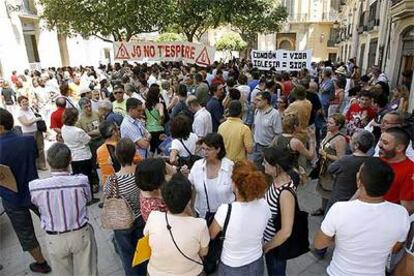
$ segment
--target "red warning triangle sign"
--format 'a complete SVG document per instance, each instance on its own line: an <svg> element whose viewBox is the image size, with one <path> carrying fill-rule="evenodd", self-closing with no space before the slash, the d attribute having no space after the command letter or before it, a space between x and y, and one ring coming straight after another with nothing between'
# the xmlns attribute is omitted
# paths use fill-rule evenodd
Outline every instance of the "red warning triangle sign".
<svg viewBox="0 0 414 276"><path fill-rule="evenodd" d="M196 57L195 63L200 65L209 66L211 64L210 61L208 54L207 48L205 46L203 49L197 58Z"/></svg>
<svg viewBox="0 0 414 276"><path fill-rule="evenodd" d="M125 43L121 43L121 44L115 57L115 59L130 59L130 57L127 49L125 45L123 44Z"/></svg>

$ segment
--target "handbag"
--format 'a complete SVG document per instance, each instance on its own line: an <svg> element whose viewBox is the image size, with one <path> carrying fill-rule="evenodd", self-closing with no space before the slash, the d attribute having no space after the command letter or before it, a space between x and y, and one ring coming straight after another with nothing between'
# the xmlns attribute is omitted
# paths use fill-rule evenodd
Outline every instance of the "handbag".
<svg viewBox="0 0 414 276"><path fill-rule="evenodd" d="M150 236L146 235L145 236L139 239L137 243L132 263L132 267L134 267L150 259L151 253L151 249L149 245L149 237Z"/></svg>
<svg viewBox="0 0 414 276"><path fill-rule="evenodd" d="M232 203L228 204L228 208L225 220L222 231L220 232L218 237L215 239L210 241L209 246L209 248L207 256L205 257L203 261L204 271L208 274L214 273L217 269L217 266L220 260L225 236L230 218L232 209Z"/></svg>
<svg viewBox="0 0 414 276"><path fill-rule="evenodd" d="M131 208L125 198L119 195L119 188L117 179L116 175L112 175L110 178L111 185L109 194L105 197L103 206L103 210L101 216L102 228L106 229L117 230L129 229L133 224L134 220L134 216Z"/></svg>
<svg viewBox="0 0 414 276"><path fill-rule="evenodd" d="M309 251L308 228L308 213L300 210L297 199L296 194L290 187L284 187L280 192L280 194L283 190L287 190L293 194L295 199L295 207L294 220L291 235L284 243L277 247L271 250L268 254L270 254L276 258L282 260L286 260L295 258ZM281 221L281 215L278 215L273 218L276 231L278 231L282 228ZM280 197L278 203L278 209L276 210L281 210L280 205Z"/></svg>
<svg viewBox="0 0 414 276"><path fill-rule="evenodd" d="M43 132L47 132L47 127L46 122L42 119L36 122L37 128L38 131ZM41 118L41 115L37 113L34 113L35 117L40 118Z"/></svg>
<svg viewBox="0 0 414 276"><path fill-rule="evenodd" d="M187 152L188 152L189 156L187 157L180 157L178 158L178 162L180 167L184 165L188 165L187 166L190 170L194 164L197 160L201 159L203 158L197 155L192 154L190 150L186 147L182 140L183 139L179 139L179 140Z"/></svg>

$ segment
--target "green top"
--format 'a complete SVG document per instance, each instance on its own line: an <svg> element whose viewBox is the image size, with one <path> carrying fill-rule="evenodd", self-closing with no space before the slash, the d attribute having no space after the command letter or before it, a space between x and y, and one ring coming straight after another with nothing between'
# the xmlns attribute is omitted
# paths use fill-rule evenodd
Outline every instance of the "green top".
<svg viewBox="0 0 414 276"><path fill-rule="evenodd" d="M160 114L158 110L154 108L150 111L147 109L145 109L146 121L146 129L150 132L157 132L164 131L164 127L162 124L162 122Z"/></svg>

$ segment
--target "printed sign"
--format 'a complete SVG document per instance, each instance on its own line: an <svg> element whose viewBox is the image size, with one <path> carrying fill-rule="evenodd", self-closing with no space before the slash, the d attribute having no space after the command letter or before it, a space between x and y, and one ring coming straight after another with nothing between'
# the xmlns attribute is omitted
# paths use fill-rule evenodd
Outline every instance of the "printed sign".
<svg viewBox="0 0 414 276"><path fill-rule="evenodd" d="M115 42L114 45L115 60L140 61L171 61L176 62L183 61L186 63L196 64L200 66L209 66L214 60L215 49L216 48L199 44L187 42L154 43L128 42Z"/></svg>
<svg viewBox="0 0 414 276"><path fill-rule="evenodd" d="M252 50L251 57L253 66L261 70L269 70L273 68L278 71L298 71L304 68L311 68L311 62L312 52L311 50L295 51L282 50L270 51L266 51Z"/></svg>

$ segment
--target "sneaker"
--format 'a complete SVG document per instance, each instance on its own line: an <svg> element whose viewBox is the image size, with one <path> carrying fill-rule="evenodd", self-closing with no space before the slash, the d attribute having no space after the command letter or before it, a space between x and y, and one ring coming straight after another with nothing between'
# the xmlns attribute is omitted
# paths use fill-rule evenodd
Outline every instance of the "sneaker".
<svg viewBox="0 0 414 276"><path fill-rule="evenodd" d="M94 204L100 201L100 200L96 198L91 198L93 199L86 204L88 206L89 206Z"/></svg>
<svg viewBox="0 0 414 276"><path fill-rule="evenodd" d="M31 263L29 267L32 272L43 273L45 274L51 272L51 268L46 261L42 263L36 263L38 262Z"/></svg>

